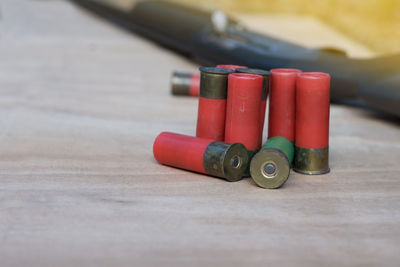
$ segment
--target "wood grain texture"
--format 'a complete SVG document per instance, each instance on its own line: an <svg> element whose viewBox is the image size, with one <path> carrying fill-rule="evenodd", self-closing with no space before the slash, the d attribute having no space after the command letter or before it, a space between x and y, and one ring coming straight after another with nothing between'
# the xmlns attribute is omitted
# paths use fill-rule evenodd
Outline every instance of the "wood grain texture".
<svg viewBox="0 0 400 267"><path fill-rule="evenodd" d="M1 0L0 29L0 252L1 266L138 266L151 265L174 266L246 266L250 265L279 266L398 266L400 259L399 249L400 241L400 131L398 122L382 119L370 111L334 105L331 110L331 174L311 177L293 173L283 188L278 190L262 190L249 179L234 183L159 165L152 157L152 144L157 134L165 130L194 135L197 102L194 98L172 97L169 93L169 76L173 69L196 71L197 67L188 61L139 37L131 36L104 23L64 1ZM276 28L282 22L291 18L275 18ZM330 30L324 26L315 26L323 29L325 36Z"/></svg>

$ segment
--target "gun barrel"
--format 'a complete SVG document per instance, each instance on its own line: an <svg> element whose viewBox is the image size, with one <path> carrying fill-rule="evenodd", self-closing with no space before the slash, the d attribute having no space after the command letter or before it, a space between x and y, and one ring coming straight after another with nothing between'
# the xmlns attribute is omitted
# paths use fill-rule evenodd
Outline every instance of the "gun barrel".
<svg viewBox="0 0 400 267"><path fill-rule="evenodd" d="M219 16L218 23L213 20L214 13L171 2L152 0L139 2L129 11L123 11L112 8L93 0L71 0L76 3L128 30L133 31L151 39L162 45L172 49L179 53L189 57L202 64L214 65L224 62L256 68L267 69L286 67L302 69L304 71L320 71L330 73L332 78L331 95L331 100L335 101L343 99L360 99L373 108L393 114L400 117L400 81L399 56L369 60L351 60L344 55L333 52L335 51L311 49L249 31L228 17Z"/></svg>

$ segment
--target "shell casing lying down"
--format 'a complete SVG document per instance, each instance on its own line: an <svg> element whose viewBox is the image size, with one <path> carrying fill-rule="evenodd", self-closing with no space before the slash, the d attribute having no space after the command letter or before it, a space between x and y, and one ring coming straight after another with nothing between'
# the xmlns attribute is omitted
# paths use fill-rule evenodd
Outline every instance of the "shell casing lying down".
<svg viewBox="0 0 400 267"><path fill-rule="evenodd" d="M294 150L292 142L282 137L274 137L269 139L259 152L252 159L250 166L250 173L252 178L257 185L263 188L273 189L281 187L287 180L289 176L291 164L293 160Z"/></svg>
<svg viewBox="0 0 400 267"><path fill-rule="evenodd" d="M223 178L229 181L237 181L244 177L244 174L248 167L249 161L247 151L243 145L239 144L229 144L208 139L195 137L168 132L164 132L159 134L154 143L153 148L154 157L161 164L174 167Z"/></svg>
<svg viewBox="0 0 400 267"><path fill-rule="evenodd" d="M233 144L229 144L222 142L217 141L210 144L207 148L204 154L203 159L203 164L206 172L210 175L220 177L232 182L241 180L244 176L249 164L249 160L246 148L241 144L237 143Z"/></svg>
<svg viewBox="0 0 400 267"><path fill-rule="evenodd" d="M190 73L178 72L174 71L172 75L171 80L171 92L173 95L194 96L198 96L199 94L200 74L194 74Z"/></svg>

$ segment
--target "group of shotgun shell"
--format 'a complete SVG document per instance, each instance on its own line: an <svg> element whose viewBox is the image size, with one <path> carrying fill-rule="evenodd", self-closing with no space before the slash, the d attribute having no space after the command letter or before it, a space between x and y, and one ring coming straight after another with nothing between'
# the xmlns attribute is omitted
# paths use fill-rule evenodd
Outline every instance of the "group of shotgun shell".
<svg viewBox="0 0 400 267"><path fill-rule="evenodd" d="M215 67L200 67L200 74L174 73L172 79L172 94L199 96L196 137L167 132L160 133L154 142L153 151L155 159L162 164L222 178L232 182L250 176L259 187L272 189L281 187L287 181L292 165L296 172L311 175L329 173L328 152L329 135L330 81L329 74L317 72L302 72L297 69L273 69L269 71L233 65L219 65ZM269 102L268 139L262 147L263 130L268 96Z"/></svg>

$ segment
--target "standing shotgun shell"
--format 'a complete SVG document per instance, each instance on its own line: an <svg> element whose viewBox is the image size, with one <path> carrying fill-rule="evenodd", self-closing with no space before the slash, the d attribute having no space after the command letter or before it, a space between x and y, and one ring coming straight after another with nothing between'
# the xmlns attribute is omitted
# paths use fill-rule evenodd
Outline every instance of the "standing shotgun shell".
<svg viewBox="0 0 400 267"><path fill-rule="evenodd" d="M225 122L226 114L227 90L228 74L235 72L229 69L209 67L200 67L201 74L200 79L200 93L198 109L198 114L196 134L197 137L212 139L218 141L224 141Z"/></svg>
<svg viewBox="0 0 400 267"><path fill-rule="evenodd" d="M260 139L261 137L260 143L262 143L263 132L265 119L266 105L269 92L270 88L270 82L271 72L265 70L257 69L244 68L243 68L236 69L236 72L241 73L247 73L251 74L260 75L264 77L263 86L262 97L261 97L260 118Z"/></svg>
<svg viewBox="0 0 400 267"><path fill-rule="evenodd" d="M222 178L232 182L240 180L248 167L248 158L247 151L243 145L239 144L229 144L209 139L200 138L167 132L162 132L156 139L153 146L153 151L155 159L160 163L166 165Z"/></svg>
<svg viewBox="0 0 400 267"><path fill-rule="evenodd" d="M244 73L234 73L229 75L228 82L228 93L226 119L225 134L225 142L230 143L242 143L249 151L250 159L258 150L261 146L260 127L260 119L261 99L263 88L263 76Z"/></svg>
<svg viewBox="0 0 400 267"><path fill-rule="evenodd" d="M171 79L171 91L173 95L177 95L196 96L196 98L199 94L199 92L200 74L196 74L180 72L173 72Z"/></svg>
<svg viewBox="0 0 400 267"><path fill-rule="evenodd" d="M248 68L245 66L235 65L223 64L219 64L221 65L217 65L216 67L221 68L235 70L241 68Z"/></svg>
<svg viewBox="0 0 400 267"><path fill-rule="evenodd" d="M302 71L295 69L272 69L270 98L269 115L268 138L276 136L281 136L286 138L292 142L295 140L295 123L296 81L297 75Z"/></svg>
<svg viewBox="0 0 400 267"><path fill-rule="evenodd" d="M294 153L294 147L292 142L283 137L276 136L269 139L268 140L261 149L253 158L250 165L250 173L252 178L257 185L263 188L273 189L281 187L285 183L289 176L290 171L290 167L293 161Z"/></svg>
<svg viewBox="0 0 400 267"><path fill-rule="evenodd" d="M296 98L296 130L295 153L295 165L294 170L300 173L312 175L328 173L330 171L329 166L329 127L330 97L330 75L325 73L310 72L300 74L297 79Z"/></svg>

